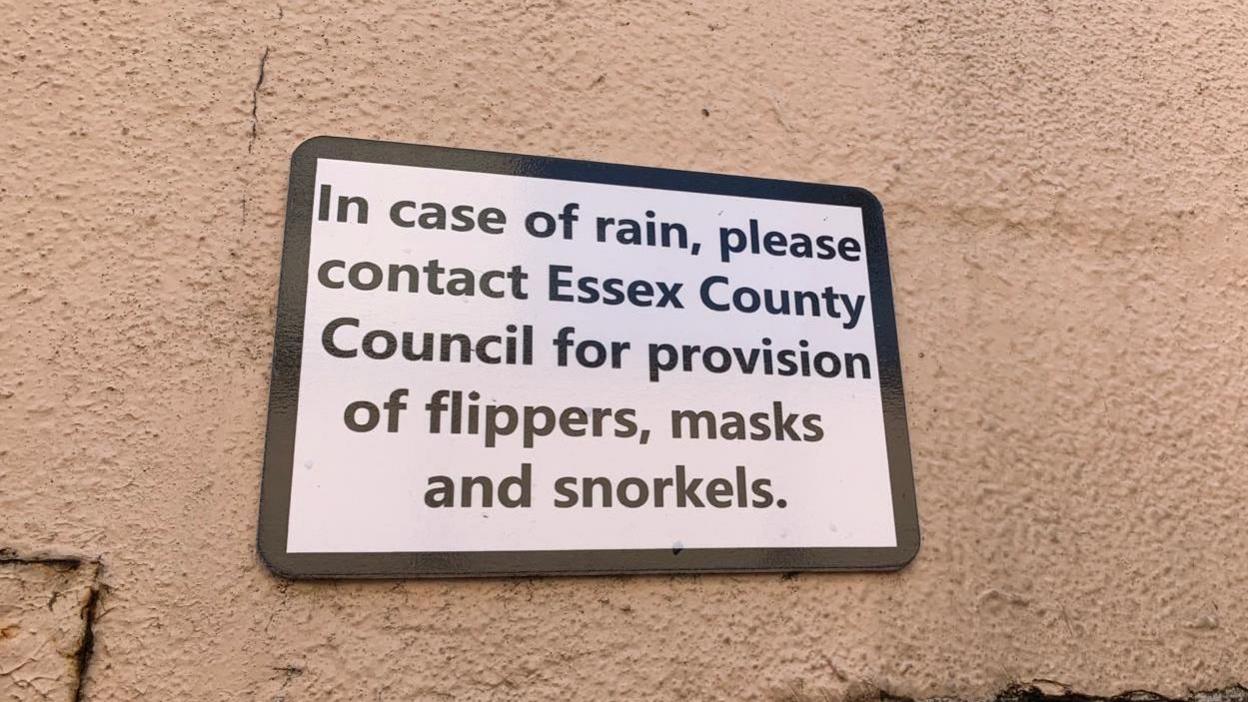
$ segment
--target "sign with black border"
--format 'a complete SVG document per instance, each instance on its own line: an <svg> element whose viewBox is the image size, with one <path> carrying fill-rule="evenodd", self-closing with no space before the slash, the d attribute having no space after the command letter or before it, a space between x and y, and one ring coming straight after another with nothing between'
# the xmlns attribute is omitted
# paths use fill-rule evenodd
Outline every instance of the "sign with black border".
<svg viewBox="0 0 1248 702"><path fill-rule="evenodd" d="M258 548L262 559L275 573L288 578L379 578L632 573L891 570L905 566L917 553L920 541L882 206L867 190L858 188L478 151L318 136L302 143L292 156L286 214L260 505ZM835 206L828 210L854 224L852 238L860 237L866 265L861 274L869 313L863 315L865 333L874 346L869 375L875 382L860 386L871 390L847 394L877 409L878 417L863 417L859 410L845 413L846 421L855 426L878 427L878 447L863 452L878 451L880 471L874 494L881 495L874 528L876 536L865 536L868 527L840 524L842 531L837 533L838 517L817 489L802 493L811 520L827 522L833 535L793 537L793 546L787 540L794 532L787 528L765 535L767 521L745 523L741 530L719 529L734 543L705 546L715 539L651 539L643 548L617 547L632 538L647 540L644 529L636 529L636 536L606 535L594 543L610 543L610 548L542 547L555 542L576 544L575 528L542 537L540 522L533 529L535 548L515 548L523 538L508 530L505 547L496 546L487 532L475 543L453 524L440 539L453 548L402 549L403 537L379 538L374 542L331 538L335 524L351 523L345 514L316 502L316 506L295 505L298 518L292 521L292 498L313 493L295 488L300 470L312 475L322 468L310 460L295 461L299 423L312 421L300 415L301 390L306 395L318 384L301 386L301 373L307 377L309 348L320 354L324 336L334 337L319 320L305 330L312 304L309 285L318 286L317 270L325 271L323 260L314 259L313 232L318 219L326 226L347 227L337 215L359 215L357 205L327 202L330 190L318 190L318 166L326 173L338 174L333 185L336 193L352 193L350 174L377 171L369 182L387 183L402 179L403 170L384 170L393 167L414 167L429 184L480 176L479 188L470 179L460 192L475 192L481 205L490 201L489 183L502 182L485 175L524 179L524 192L542 193L544 185L574 187L586 184L616 188L630 195L618 202L632 202L644 190L665 203L679 197L698 199L699 207L716 202L704 196L720 196L732 206L768 208L796 208L813 216L823 210L811 210L808 205ZM788 276L771 257L787 255L776 241L756 239L754 245L741 243L740 261L754 253L760 270ZM529 303L555 289L553 264L549 288L546 283L543 257L526 258L533 279ZM357 372L363 379L375 366L345 364L333 375L349 385ZM518 446L492 449L511 464L519 465L527 454ZM744 389L741 394L753 408L776 406L777 422L781 413L780 402L754 396ZM784 379L805 394L824 392L801 385L832 381L814 377ZM763 319L728 314L722 317L734 326L770 323ZM830 466L845 444L822 446L815 443L813 450L821 451ZM520 226L524 212L507 210L508 225L518 228L517 237L529 237ZM383 221L391 200L372 203L372 221ZM541 353L550 352L550 338L559 324L542 327ZM778 460L789 460L797 446L774 444ZM706 375L707 388L733 382L730 375ZM625 254L602 245L600 258L625 261ZM417 411L426 405L429 395L411 394L410 411ZM345 286L346 261L341 268L323 276ZM353 398L341 397L342 403L324 409L325 416L343 417L342 404ZM386 506L355 505L365 517L384 511ZM696 391L685 390L673 395L696 407ZM342 473L367 481L366 467L356 467ZM516 245L550 247L557 236ZM404 376L441 371L422 370L438 367L432 364L417 370L403 370ZM696 279L689 284L690 305L697 301ZM716 291L717 300L729 301L727 284ZM418 294L403 304L412 309L424 300ZM727 252L725 237L735 237L737 232L726 234L720 229L721 250ZM741 237L729 240L734 248L748 236L742 224ZM855 249L851 245L840 250L852 261ZM388 534L388 522L368 533ZM406 523L394 533L411 533L411 523ZM724 466L725 481L730 482L733 466ZM844 491L853 492L853 482L838 483ZM618 532L631 531L642 522L632 521L633 527L615 528ZM801 261L803 276L816 269ZM801 318L790 324L809 325L817 322ZM829 292L830 305L836 305L838 293ZM611 444L595 450L605 458ZM595 307L594 314L608 315L607 308ZM845 294L843 310L855 303ZM360 237L356 246L368 246L367 237ZM835 545L818 545L820 538L826 538ZM651 515L648 520L661 511L633 510ZM746 293L742 305L751 304L751 293ZM393 219L406 227L412 219ZM298 525L298 549L292 539ZM640 296L647 305L654 304L650 297ZM318 432L313 422L304 431ZM332 548L319 549L318 543L332 544ZM764 502L771 507L776 501L769 496ZM653 370L657 351L650 351ZM875 428L858 434L874 436ZM416 519L399 514L397 521ZM485 220L476 220L473 224L485 227ZM560 257L552 254L547 260L556 262ZM740 496L741 506L748 504L745 496ZM417 497L413 510L423 505ZM843 439L851 443L853 431ZM676 455L668 463L684 460ZM489 513L472 516L488 519ZM422 257L417 243L415 257ZM872 388L878 382L878 398ZM867 544L847 546L841 542ZM331 377L323 372L317 379ZM608 192L604 187L591 192ZM702 245L711 246L710 237ZM835 242L830 253L835 258Z"/></svg>

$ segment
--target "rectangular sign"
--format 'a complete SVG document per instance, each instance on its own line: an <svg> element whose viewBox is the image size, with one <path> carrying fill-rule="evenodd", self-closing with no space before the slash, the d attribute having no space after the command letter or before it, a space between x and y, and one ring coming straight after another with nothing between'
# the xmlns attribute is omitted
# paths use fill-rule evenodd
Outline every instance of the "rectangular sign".
<svg viewBox="0 0 1248 702"><path fill-rule="evenodd" d="M877 199L863 189L318 136L300 145L292 159L275 340L259 531L259 552L274 571L288 577L373 577L668 572L896 569L917 553L919 537L882 211Z"/></svg>

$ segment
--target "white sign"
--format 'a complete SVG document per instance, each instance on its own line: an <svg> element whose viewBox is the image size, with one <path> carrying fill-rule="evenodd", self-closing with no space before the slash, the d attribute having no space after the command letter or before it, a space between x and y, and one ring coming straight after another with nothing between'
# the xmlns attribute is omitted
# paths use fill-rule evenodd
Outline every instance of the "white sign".
<svg viewBox="0 0 1248 702"><path fill-rule="evenodd" d="M669 571L897 568L914 557L918 536L882 218L876 199L859 189L320 137L303 144L293 158L275 352L260 534L261 553L277 572L294 577L334 577Z"/></svg>

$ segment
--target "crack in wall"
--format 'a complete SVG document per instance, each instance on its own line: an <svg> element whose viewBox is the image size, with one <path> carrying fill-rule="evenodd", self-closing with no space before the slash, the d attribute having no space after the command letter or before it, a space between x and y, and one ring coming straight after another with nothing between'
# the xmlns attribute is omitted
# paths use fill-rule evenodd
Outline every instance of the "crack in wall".
<svg viewBox="0 0 1248 702"><path fill-rule="evenodd" d="M1236 684L1217 689L1192 691L1185 696L1174 697L1147 690L1130 690L1111 695L1100 695L1078 692L1063 683L1051 680L1036 679L1031 681L1011 684L1000 692L978 702L1248 702L1248 686ZM101 581L102 562L95 558L59 555L23 555L11 548L0 548L0 565L40 565L66 570L77 570L85 566L94 566L96 570L91 576L88 598L81 608L82 632L78 645L71 655L75 665L75 676L72 687L72 701L83 702L86 698L86 688L89 670L94 657L95 637L94 627L100 614L100 607L106 587ZM838 695L826 690L812 690L799 683L774 697L779 702L976 702L975 698L944 695L922 698L902 696L874 687ZM285 676L283 687L304 674L306 669L301 666L288 665L273 668ZM504 679L499 685L512 682ZM845 678L838 672L838 678Z"/></svg>
<svg viewBox="0 0 1248 702"><path fill-rule="evenodd" d="M1147 690L1134 690L1122 692L1111 696L1101 696L1077 692L1060 683L1054 683L1060 690L1054 691L1047 691L1035 684L1013 684L994 698L994 702L1248 702L1248 687L1238 684L1215 690L1195 691L1184 697L1171 697Z"/></svg>
<svg viewBox="0 0 1248 702"><path fill-rule="evenodd" d="M265 80L265 70L267 61L270 51L270 47L266 46L260 59L257 79L252 91L251 120L251 125L250 136L248 144L248 153L251 153L258 136L258 104L259 92Z"/></svg>
<svg viewBox="0 0 1248 702"><path fill-rule="evenodd" d="M1193 691L1182 697L1174 697L1147 690L1130 690L1107 696L1079 692L1062 683L1048 680L1034 680L1026 683L1014 683L995 695L986 699L992 702L1248 702L1248 687L1242 684L1234 684L1220 689ZM892 694L884 690L875 690L868 693L844 695L844 702L969 702L969 699L955 696L938 696L920 699ZM823 698L811 696L798 691L779 697L784 702L810 702Z"/></svg>
<svg viewBox="0 0 1248 702"><path fill-rule="evenodd" d="M94 570L91 574L87 600L80 610L83 629L77 646L70 656L74 662L74 678L72 686L72 701L81 702L84 698L87 672L93 656L95 639L94 628L104 587L101 581L102 562L97 558L60 555L24 555L11 548L0 547L0 565L32 566L36 565L49 567L59 570L76 571L86 566L93 566ZM54 590L47 605L50 610L61 594Z"/></svg>
<svg viewBox="0 0 1248 702"><path fill-rule="evenodd" d="M97 578L90 590L88 600L83 609L84 629L79 646L74 655L76 663L76 679L73 691L73 702L82 702L84 698L88 667L91 661L94 650L94 625L96 618L97 608L101 597L102 589L98 581L98 570Z"/></svg>
<svg viewBox="0 0 1248 702"><path fill-rule="evenodd" d="M75 570L85 564L98 564L97 560L68 556L26 556L20 555L12 548L0 548L0 564L31 565L42 565L70 570Z"/></svg>

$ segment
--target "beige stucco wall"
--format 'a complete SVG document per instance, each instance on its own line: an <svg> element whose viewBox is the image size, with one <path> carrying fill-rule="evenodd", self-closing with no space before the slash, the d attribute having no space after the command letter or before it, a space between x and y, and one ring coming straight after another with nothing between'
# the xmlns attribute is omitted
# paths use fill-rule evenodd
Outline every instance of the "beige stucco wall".
<svg viewBox="0 0 1248 702"><path fill-rule="evenodd" d="M1157 3L909 0L905 2L441 2L33 3L5 0L0 9L0 546L25 557L52 553L102 562L84 700L176 699L827 699L878 687L899 695L985 697L1015 681L1050 678L1096 694L1143 687L1171 695L1248 680L1248 529L1243 525L1248 475L1248 5L1228 0ZM924 543L916 562L898 574L665 577L291 584L273 578L257 560L254 539L288 156L302 139L322 133L867 186L885 202ZM0 699L69 696L77 684L63 611L35 617L25 600L0 603L1 626L48 635L38 656L63 655L64 671L32 684L11 637L0 640ZM29 569L0 590L10 600L50 577Z"/></svg>

